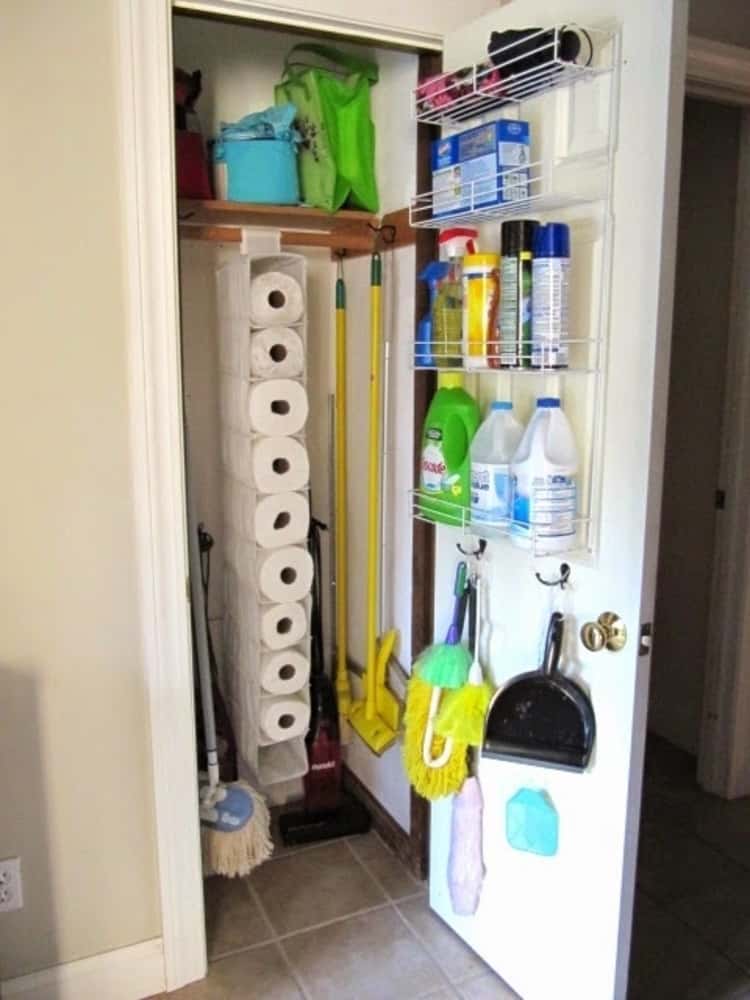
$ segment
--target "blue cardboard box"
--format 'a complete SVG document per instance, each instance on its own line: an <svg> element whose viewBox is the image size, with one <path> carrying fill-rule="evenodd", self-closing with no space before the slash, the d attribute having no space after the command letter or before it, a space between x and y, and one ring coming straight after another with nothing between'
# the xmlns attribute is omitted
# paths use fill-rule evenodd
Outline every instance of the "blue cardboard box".
<svg viewBox="0 0 750 1000"><path fill-rule="evenodd" d="M529 197L530 130L528 121L503 119L431 142L431 155L433 199L433 216L449 215L475 208L521 200Z"/></svg>

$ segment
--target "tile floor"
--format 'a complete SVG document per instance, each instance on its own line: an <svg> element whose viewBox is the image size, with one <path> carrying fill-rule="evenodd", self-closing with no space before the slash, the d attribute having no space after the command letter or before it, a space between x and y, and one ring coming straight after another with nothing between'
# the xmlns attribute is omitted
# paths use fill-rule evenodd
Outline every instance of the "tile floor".
<svg viewBox="0 0 750 1000"><path fill-rule="evenodd" d="M647 747L631 961L629 1000L750 1000L750 798L729 802L701 792L695 780L695 758L655 737L650 737Z"/></svg>
<svg viewBox="0 0 750 1000"><path fill-rule="evenodd" d="M176 1000L489 1000L511 1000L516 996L428 909L425 884L417 883L374 832L365 836L292 850L279 847L273 859L245 880L209 879L205 888L210 965L208 979L169 995ZM650 737L646 761L631 965L629 1000L750 1000L750 798L729 803L701 792L695 781L695 760L661 740Z"/></svg>
<svg viewBox="0 0 750 1000"><path fill-rule="evenodd" d="M364 836L294 849L279 848L272 859L244 880L209 879L206 883L206 912L210 967L207 979L169 995L169 1000L362 1000L515 1000L516 995L428 909L425 884L416 881L373 831Z"/></svg>

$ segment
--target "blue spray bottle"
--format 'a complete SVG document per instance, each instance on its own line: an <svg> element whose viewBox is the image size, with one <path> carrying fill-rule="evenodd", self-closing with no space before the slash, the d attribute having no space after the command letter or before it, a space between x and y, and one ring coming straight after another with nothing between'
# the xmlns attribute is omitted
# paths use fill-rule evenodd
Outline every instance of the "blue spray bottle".
<svg viewBox="0 0 750 1000"><path fill-rule="evenodd" d="M418 323L415 350L415 368L431 368L436 366L432 351L433 338L432 331L432 313L434 304L441 281L446 278L450 270L450 262L435 262L429 264L418 277L427 283L429 291L429 310Z"/></svg>

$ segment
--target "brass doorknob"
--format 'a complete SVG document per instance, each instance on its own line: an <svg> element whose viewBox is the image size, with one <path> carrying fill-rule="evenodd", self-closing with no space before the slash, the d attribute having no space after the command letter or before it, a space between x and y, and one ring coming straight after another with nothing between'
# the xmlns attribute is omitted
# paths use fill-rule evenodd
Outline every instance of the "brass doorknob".
<svg viewBox="0 0 750 1000"><path fill-rule="evenodd" d="M581 627L580 636L585 648L591 652L598 652L604 648L613 652L617 652L623 649L627 640L627 629L621 618L615 612L603 612L595 622L587 622Z"/></svg>

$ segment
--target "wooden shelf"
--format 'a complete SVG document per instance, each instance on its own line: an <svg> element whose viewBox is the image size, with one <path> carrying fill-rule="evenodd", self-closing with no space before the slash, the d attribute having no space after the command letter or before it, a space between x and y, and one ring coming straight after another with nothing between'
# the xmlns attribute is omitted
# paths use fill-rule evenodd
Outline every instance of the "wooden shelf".
<svg viewBox="0 0 750 1000"><path fill-rule="evenodd" d="M331 213L305 206L282 206L211 200L203 201L180 199L178 205L179 235L184 238L210 240L216 242L240 242L240 228L244 226L262 226L278 228L282 231L282 246L319 246L358 253L369 252L372 248L374 235L370 226L378 226L378 216L363 211L347 210Z"/></svg>

